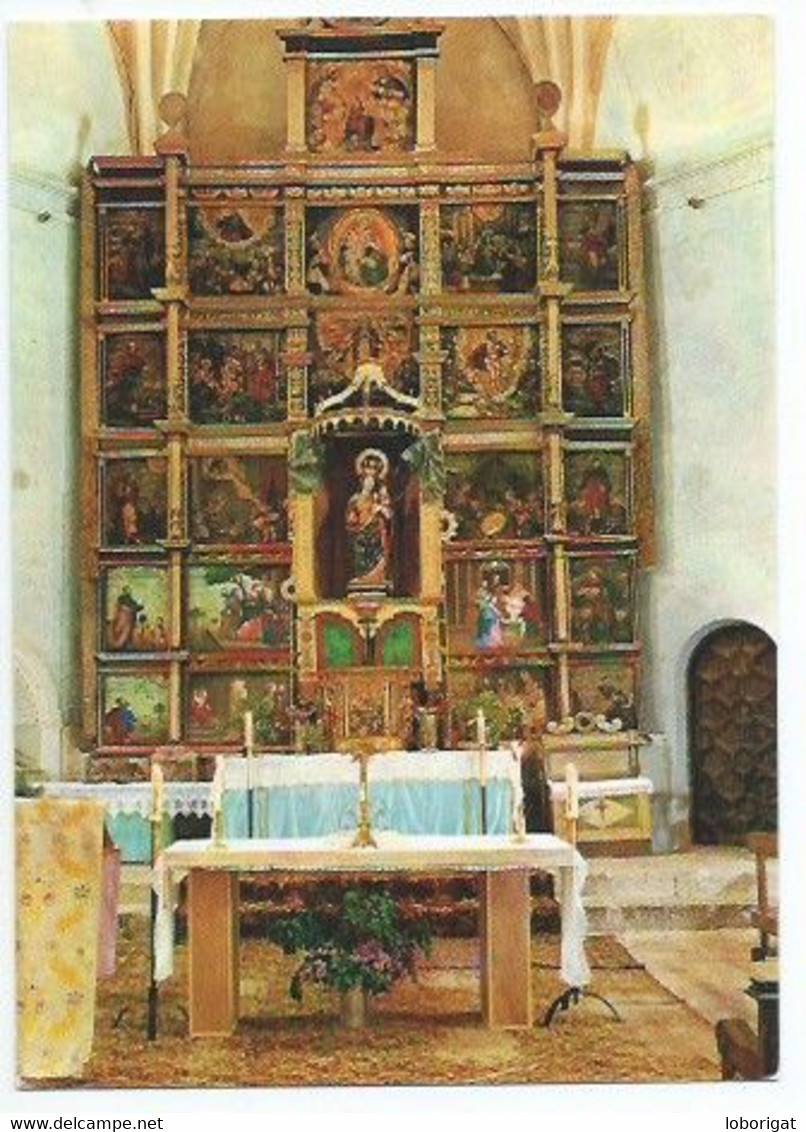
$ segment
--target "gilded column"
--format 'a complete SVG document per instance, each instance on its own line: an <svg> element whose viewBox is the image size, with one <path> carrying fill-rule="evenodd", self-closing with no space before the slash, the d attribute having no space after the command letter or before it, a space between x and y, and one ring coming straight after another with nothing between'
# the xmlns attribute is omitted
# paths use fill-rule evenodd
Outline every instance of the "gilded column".
<svg viewBox="0 0 806 1132"><path fill-rule="evenodd" d="M305 114L306 92L306 62L304 56L286 56L287 106L287 151L300 152L306 150L306 131Z"/></svg>
<svg viewBox="0 0 806 1132"><path fill-rule="evenodd" d="M421 151L429 151L435 149L436 58L420 56L417 61L417 105L416 150Z"/></svg>
<svg viewBox="0 0 806 1132"><path fill-rule="evenodd" d="M307 375L310 356L308 349L308 332L306 326L290 326L286 332L284 361L287 383L287 409L289 421L303 421L307 416Z"/></svg>
<svg viewBox="0 0 806 1132"><path fill-rule="evenodd" d="M421 405L420 414L424 419L438 421L442 419L442 367L446 354L441 348L439 326L430 324L420 326L419 337L419 351L416 357L419 363L421 392L420 393Z"/></svg>
<svg viewBox="0 0 806 1132"><path fill-rule="evenodd" d="M99 414L98 344L95 323L96 277L95 273L96 203L91 174L87 171L82 179L80 245L81 271L80 283L81 337L81 420L83 456L81 478L81 544L85 551L81 556L80 611L82 649L82 710L81 727L85 740L93 742L97 729L97 669L95 656L97 647L97 606L98 548L100 541L100 521L98 510L100 468L96 450Z"/></svg>
<svg viewBox="0 0 806 1132"><path fill-rule="evenodd" d="M421 295L426 297L439 294L441 290L440 226L438 192L438 186L429 185L421 187L420 226L420 251Z"/></svg>

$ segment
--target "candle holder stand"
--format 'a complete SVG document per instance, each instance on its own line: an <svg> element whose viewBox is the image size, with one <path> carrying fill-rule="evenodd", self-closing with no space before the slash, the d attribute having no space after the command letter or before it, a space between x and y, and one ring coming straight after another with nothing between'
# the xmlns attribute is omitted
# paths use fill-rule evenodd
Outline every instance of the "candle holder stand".
<svg viewBox="0 0 806 1132"><path fill-rule="evenodd" d="M363 848L378 848L372 833L368 775L368 765L372 752L365 750L357 752L353 757L359 762L360 771L359 782L359 797L358 826L355 838L352 843L352 847Z"/></svg>
<svg viewBox="0 0 806 1132"><path fill-rule="evenodd" d="M579 986L572 986L567 988L552 1001L541 1023L543 1027L548 1028L557 1014L566 1012L573 1006L578 1005L582 998L593 999L603 1004L611 1014L616 1021L621 1022L623 1019L613 1004L602 995ZM566 824L568 835L568 840L576 851L578 818L576 814L570 815L566 813Z"/></svg>

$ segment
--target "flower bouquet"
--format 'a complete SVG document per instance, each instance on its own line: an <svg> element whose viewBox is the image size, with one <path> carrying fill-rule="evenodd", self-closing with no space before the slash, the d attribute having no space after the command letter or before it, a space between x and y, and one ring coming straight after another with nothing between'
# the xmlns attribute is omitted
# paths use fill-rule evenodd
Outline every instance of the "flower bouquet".
<svg viewBox="0 0 806 1132"><path fill-rule="evenodd" d="M308 908L279 919L268 928L267 936L287 954L304 954L291 979L288 992L295 1001L302 1001L305 983L317 984L338 991L344 998L358 991L363 999L388 992L402 976L415 976L417 960L430 951L431 934L427 923L403 924L397 904L388 893L367 887L355 887L344 891L340 903Z"/></svg>

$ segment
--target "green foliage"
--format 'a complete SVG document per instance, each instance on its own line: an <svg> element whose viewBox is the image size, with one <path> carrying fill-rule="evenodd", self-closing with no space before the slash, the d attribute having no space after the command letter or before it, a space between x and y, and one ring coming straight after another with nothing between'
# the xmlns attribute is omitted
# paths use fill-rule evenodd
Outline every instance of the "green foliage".
<svg viewBox="0 0 806 1132"><path fill-rule="evenodd" d="M435 433L426 433L402 453L402 459L408 463L419 478L424 499L429 502L436 502L442 499L446 488L446 467L440 437Z"/></svg>
<svg viewBox="0 0 806 1132"><path fill-rule="evenodd" d="M388 893L361 886L344 891L340 904L309 908L281 919L269 926L266 936L287 954L305 953L302 961L292 976L288 992L295 1001L301 1001L305 982L316 983L341 992L357 987L372 995L386 993L402 976L414 974L417 959L430 951L431 934L427 924L405 925L401 922L398 907Z"/></svg>
<svg viewBox="0 0 806 1132"><path fill-rule="evenodd" d="M289 465L289 480L292 490L299 495L309 495L317 492L324 482L324 447L319 439L304 433L298 433L295 438Z"/></svg>

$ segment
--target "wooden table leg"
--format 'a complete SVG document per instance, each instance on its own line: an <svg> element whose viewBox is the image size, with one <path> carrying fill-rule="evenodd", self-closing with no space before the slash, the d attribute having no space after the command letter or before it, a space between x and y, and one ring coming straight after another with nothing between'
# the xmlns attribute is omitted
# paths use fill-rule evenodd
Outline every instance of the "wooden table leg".
<svg viewBox="0 0 806 1132"><path fill-rule="evenodd" d="M188 882L189 1009L190 1037L230 1035L234 1030L238 1020L239 970L238 958L239 934L239 886L237 874L199 869L191 869Z"/></svg>
<svg viewBox="0 0 806 1132"><path fill-rule="evenodd" d="M480 880L481 986L483 1015L488 1027L528 1027L532 1025L532 1012L530 966L530 900L529 875L526 870L484 873Z"/></svg>

